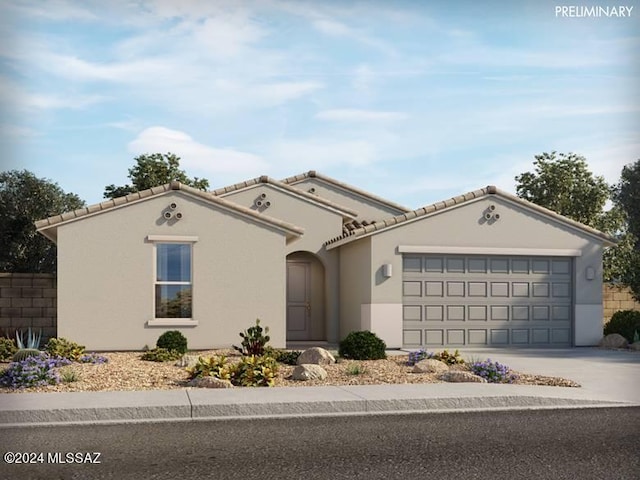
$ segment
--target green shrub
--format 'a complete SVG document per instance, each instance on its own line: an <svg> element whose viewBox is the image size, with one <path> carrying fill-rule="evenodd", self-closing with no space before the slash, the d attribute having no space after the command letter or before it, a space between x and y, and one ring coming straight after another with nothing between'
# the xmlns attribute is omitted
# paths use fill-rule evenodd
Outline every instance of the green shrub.
<svg viewBox="0 0 640 480"><path fill-rule="evenodd" d="M156 348L146 352L142 354L141 359L147 361L162 362L179 360L184 355L176 350L170 350L163 348Z"/></svg>
<svg viewBox="0 0 640 480"><path fill-rule="evenodd" d="M457 349L452 353L448 352L448 350L444 350L438 353L434 353L430 358L440 361L448 365L463 364L466 362L464 360Z"/></svg>
<svg viewBox="0 0 640 480"><path fill-rule="evenodd" d="M276 360L269 356L258 356L253 355L242 357L241 361L233 365L233 369L231 375L231 382L237 386L253 387L270 386L274 385L278 367Z"/></svg>
<svg viewBox="0 0 640 480"><path fill-rule="evenodd" d="M386 355L385 351L386 347L386 343L370 331L356 331L348 334L347 337L340 342L338 353L341 357L358 360L366 360L385 359Z"/></svg>
<svg viewBox="0 0 640 480"><path fill-rule="evenodd" d="M70 383L74 382L79 381L81 375L70 367L65 367L60 369L60 378L63 383Z"/></svg>
<svg viewBox="0 0 640 480"><path fill-rule="evenodd" d="M362 365L357 363L353 363L348 366L346 372L350 375L359 375L364 373L365 369Z"/></svg>
<svg viewBox="0 0 640 480"><path fill-rule="evenodd" d="M65 358L74 361L79 361L85 351L85 347L74 342L70 341L62 337L60 338L50 338L45 347L45 351L51 356Z"/></svg>
<svg viewBox="0 0 640 480"><path fill-rule="evenodd" d="M12 358L13 362L20 362L30 357L34 357L38 356L42 353L40 350L33 348L23 348L17 350L14 354Z"/></svg>
<svg viewBox="0 0 640 480"><path fill-rule="evenodd" d="M191 379L208 376L212 376L224 380L230 380L233 369L232 365L229 364L227 358L224 356L214 356L206 358L200 357L197 363L192 367L187 368Z"/></svg>
<svg viewBox="0 0 640 480"><path fill-rule="evenodd" d="M640 312L631 310L624 310L622 311L618 311L614 313L610 320L604 327L604 335L616 333L620 334L628 340L628 342L633 343L636 332L640 332Z"/></svg>
<svg viewBox="0 0 640 480"><path fill-rule="evenodd" d="M241 343L242 347L240 347L233 345L233 348L245 356L260 356L264 355L266 346L270 339L268 335L269 327L262 328L260 325L260 320L256 319L256 325L249 328L244 332L239 333L240 337L243 339Z"/></svg>
<svg viewBox="0 0 640 480"><path fill-rule="evenodd" d="M187 351L187 340L185 336L180 332L176 330L171 330L163 333L158 339L156 345L159 348L170 350L174 350L184 355Z"/></svg>
<svg viewBox="0 0 640 480"><path fill-rule="evenodd" d="M0 337L0 361L6 361L12 358L12 356L17 352L17 347L15 343L12 339L4 337Z"/></svg>
<svg viewBox="0 0 640 480"><path fill-rule="evenodd" d="M278 362L293 366L297 365L297 360L302 352L297 350L292 350L278 349L270 347L265 347L264 354L269 356L273 358Z"/></svg>

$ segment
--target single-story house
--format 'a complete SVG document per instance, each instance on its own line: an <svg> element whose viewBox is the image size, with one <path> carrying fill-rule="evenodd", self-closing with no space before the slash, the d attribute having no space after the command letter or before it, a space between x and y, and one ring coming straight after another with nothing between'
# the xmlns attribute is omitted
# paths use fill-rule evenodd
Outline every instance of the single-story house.
<svg viewBox="0 0 640 480"><path fill-rule="evenodd" d="M602 336L602 252L616 240L600 232L490 186L416 210L412 210L312 171L280 181L264 176L206 193L175 182L35 222L38 231L58 245L58 334L96 350L136 350L153 345L163 330L178 329L188 338L190 348L201 349L229 346L240 341L238 334L259 319L270 328L271 344L278 347L297 341L326 341L335 344L353 330L372 330L392 348L526 347L561 347L595 345Z"/></svg>

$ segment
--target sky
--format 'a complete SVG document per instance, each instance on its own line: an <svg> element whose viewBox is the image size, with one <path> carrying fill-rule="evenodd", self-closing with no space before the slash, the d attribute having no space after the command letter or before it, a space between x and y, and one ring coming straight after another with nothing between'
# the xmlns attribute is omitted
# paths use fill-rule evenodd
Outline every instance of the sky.
<svg viewBox="0 0 640 480"><path fill-rule="evenodd" d="M640 159L640 0L559 3L555 1L435 1L133 0L94 1L50 0L0 0L0 170L25 169L59 184L64 191L76 193L89 204L101 202L105 185L128 183L127 172L139 154L172 152L181 157L181 167L192 177L208 178L212 189L263 175L280 179L313 169L413 209L489 185L515 193L515 175L533 170L534 157L544 152L572 152L585 156L592 172L615 184L624 165ZM601 6L599 17L577 16L581 10L557 10L562 6ZM624 5L626 16L604 16L602 12Z"/></svg>

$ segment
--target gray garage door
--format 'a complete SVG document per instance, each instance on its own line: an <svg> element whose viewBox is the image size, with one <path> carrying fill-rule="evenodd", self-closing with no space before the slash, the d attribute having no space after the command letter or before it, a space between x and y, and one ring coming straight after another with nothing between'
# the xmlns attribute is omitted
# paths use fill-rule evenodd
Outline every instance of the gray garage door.
<svg viewBox="0 0 640 480"><path fill-rule="evenodd" d="M434 255L405 254L403 258L403 345L409 348L421 347L504 346L572 346L572 259L565 257L550 257Z"/></svg>

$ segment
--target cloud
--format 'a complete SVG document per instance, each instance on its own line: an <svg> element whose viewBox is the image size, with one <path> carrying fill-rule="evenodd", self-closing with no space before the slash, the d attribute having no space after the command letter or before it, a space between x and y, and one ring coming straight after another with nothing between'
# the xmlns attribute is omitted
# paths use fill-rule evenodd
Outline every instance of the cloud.
<svg viewBox="0 0 640 480"><path fill-rule="evenodd" d="M325 18L322 18L312 21L313 27L320 32L329 36L349 38L363 45L376 50L388 56L397 56L398 54L395 48L394 48L387 43L356 29L339 22Z"/></svg>
<svg viewBox="0 0 640 480"><path fill-rule="evenodd" d="M325 110L320 112L315 115L315 118L322 120L345 122L384 122L402 120L408 118L408 116L401 112L364 110L354 109L334 109L330 110Z"/></svg>
<svg viewBox="0 0 640 480"><path fill-rule="evenodd" d="M254 176L256 172L265 170L267 166L265 161L259 156L249 153L236 150L232 148L215 148L198 142L184 132L159 126L154 126L145 129L132 141L128 145L129 151L135 154L141 154L159 152L171 152L181 157L182 165L185 169L210 174L224 174L235 173L248 174Z"/></svg>
<svg viewBox="0 0 640 480"><path fill-rule="evenodd" d="M294 165L296 170L316 169L320 170L335 166L348 166L363 167L376 161L378 157L376 147L370 142L363 140L350 140L338 141L330 139L315 138L307 140L282 140L276 142L268 148L269 156L271 163L290 170Z"/></svg>

